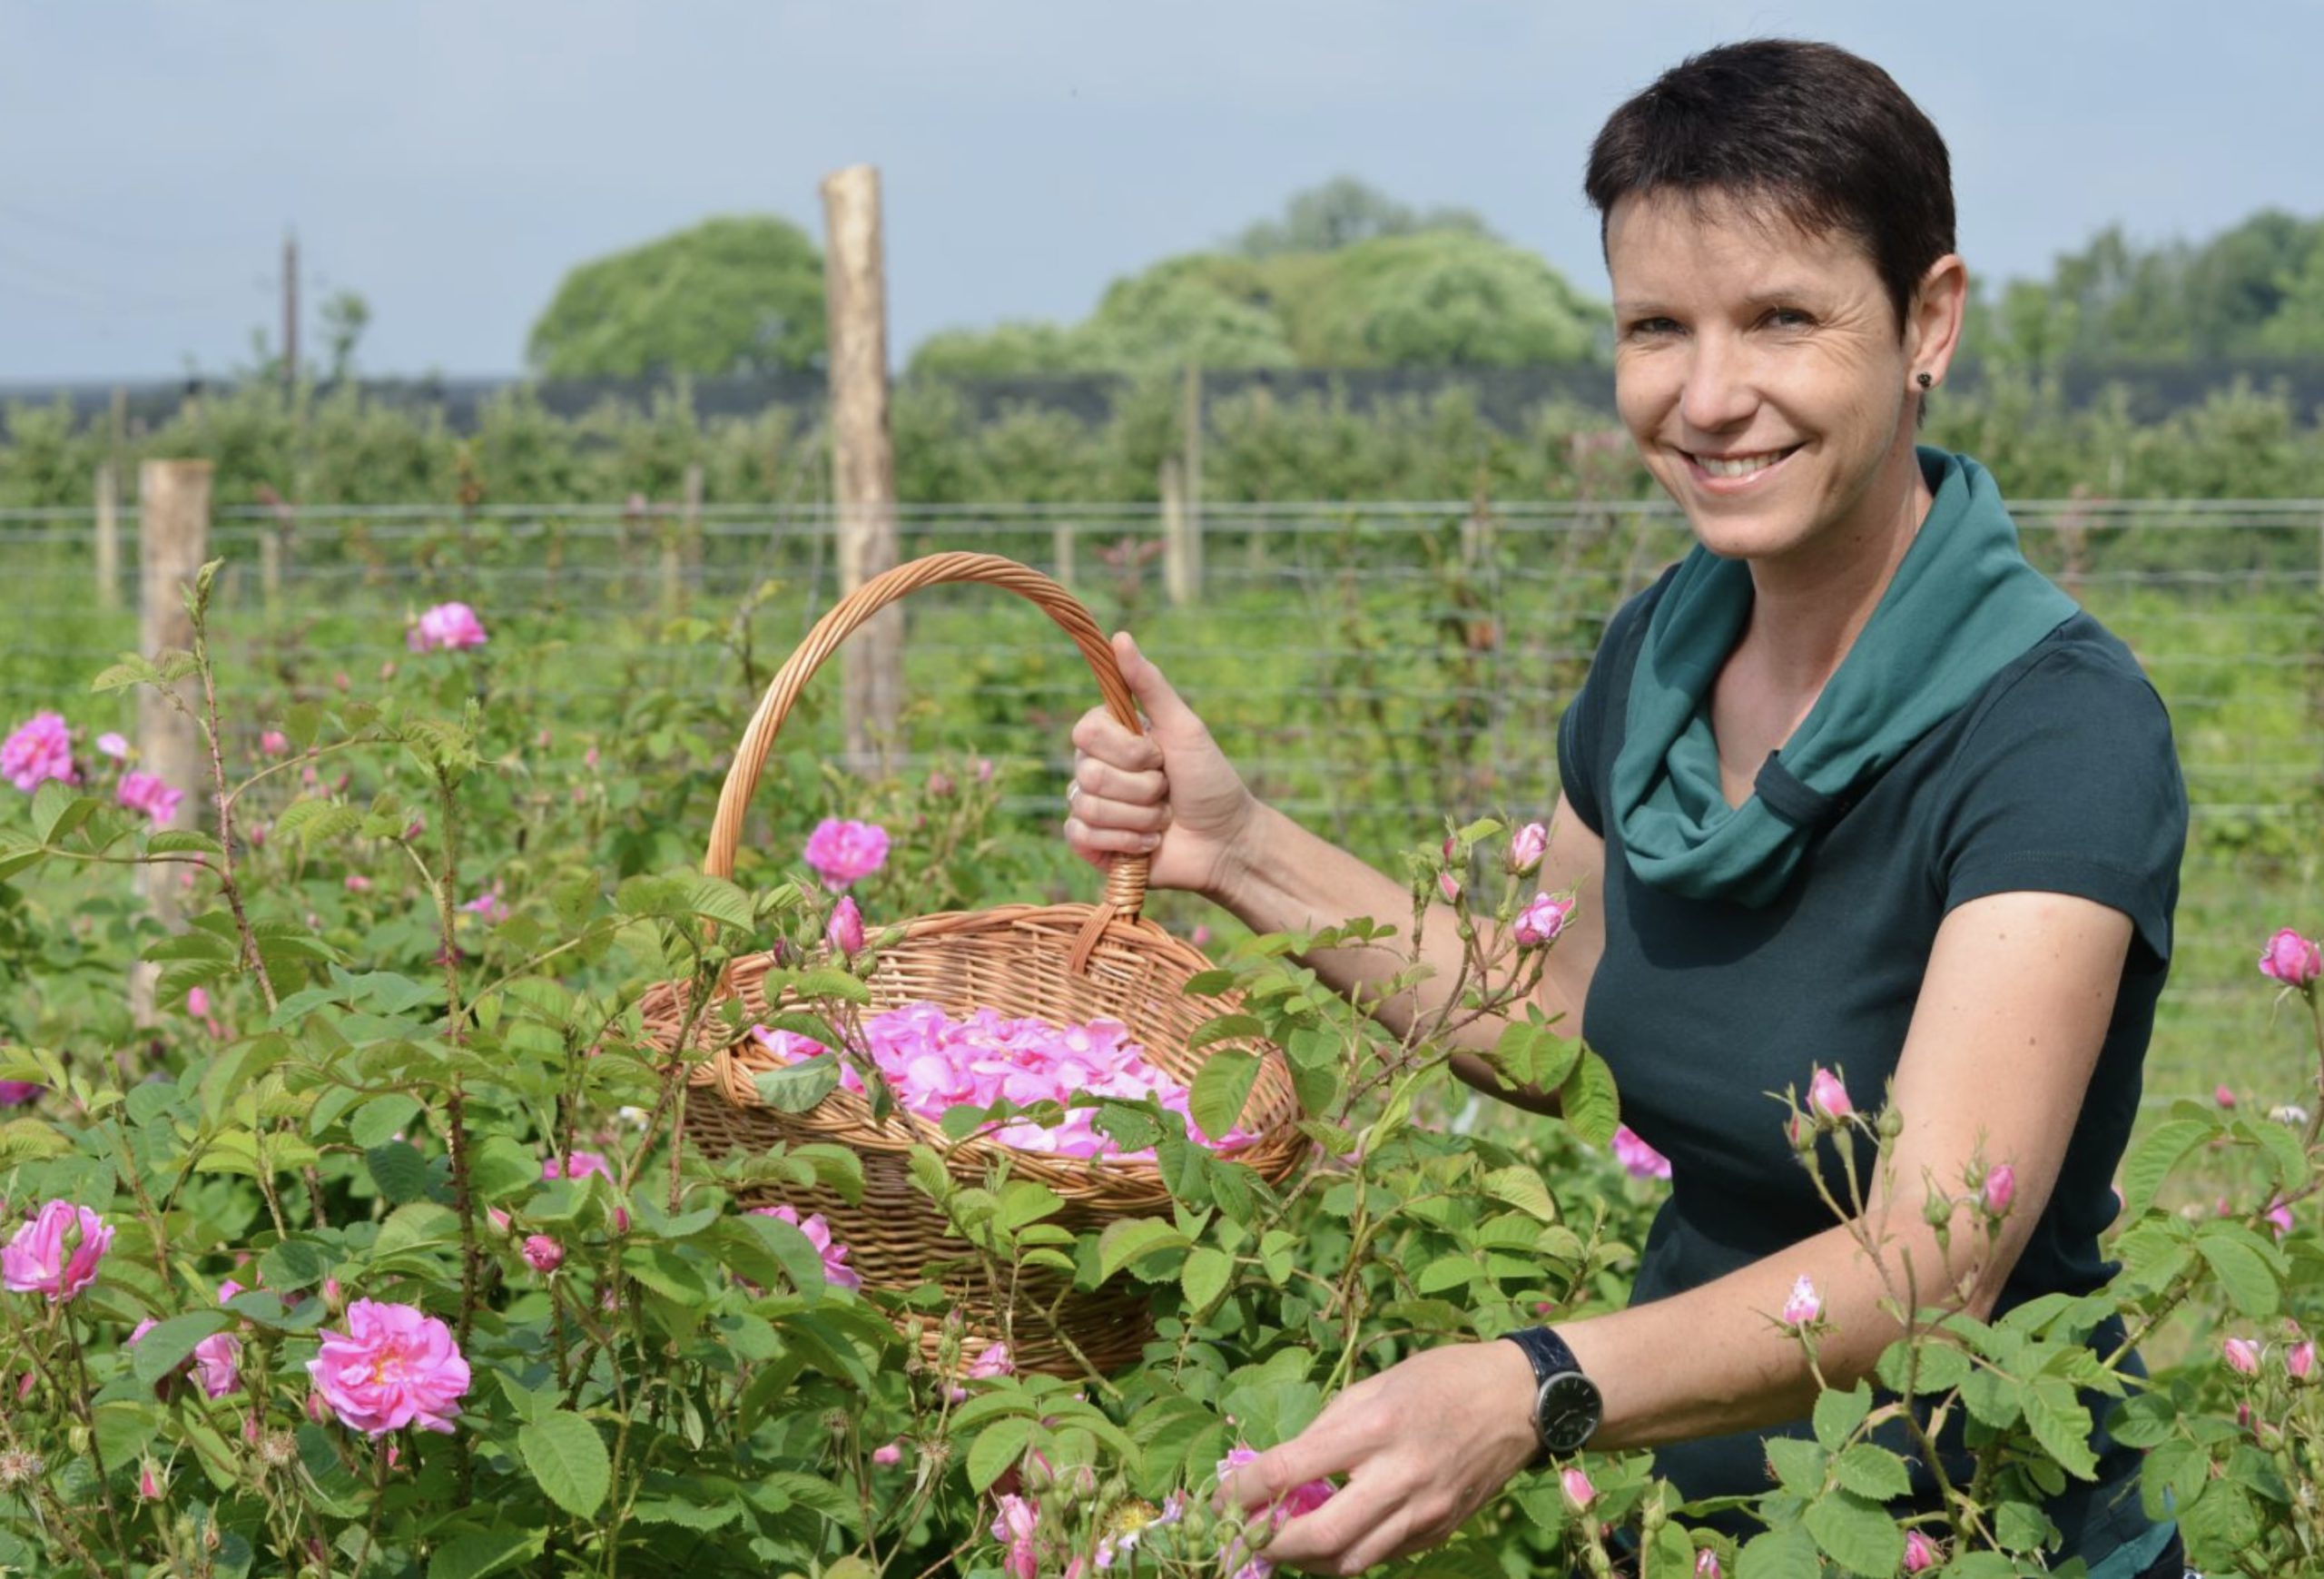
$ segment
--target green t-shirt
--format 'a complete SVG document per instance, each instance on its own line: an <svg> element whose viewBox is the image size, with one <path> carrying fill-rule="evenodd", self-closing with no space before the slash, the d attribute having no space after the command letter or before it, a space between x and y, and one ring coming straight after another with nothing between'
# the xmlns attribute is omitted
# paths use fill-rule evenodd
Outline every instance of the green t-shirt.
<svg viewBox="0 0 2324 1579"><path fill-rule="evenodd" d="M1561 785L1581 819L1605 839L1604 951L1585 1002L1584 1034L1614 1071L1627 1123L1672 1161L1672 1190L1643 1248L1632 1301L1644 1302L1698 1286L1833 1226L1784 1136L1784 1109L1765 1093L1807 1089L1812 1066L1839 1067L1856 1107L1876 1109L1896 1068L1940 922L1958 903L2000 892L2043 891L2081 895L2127 914L2135 929L2111 1024L2053 1192L2004 1291L2001 1311L2046 1293L2086 1294L2111 1275L2097 1241L2120 1208L2111 1182L2134 1122L2155 1005L2166 974L2188 812L2166 711L2128 649L2086 615L2074 614L1837 808L1778 898L1760 909L1664 893L1635 876L1606 807L1632 671L1665 577L1617 613L1557 737ZM2116 1448L2104 1456L2096 1488L2076 1482L2048 1505L2068 1554L2097 1559L2149 1525L2136 1501L2134 1455ZM1768 1490L1763 1436L1807 1433L1804 1425L1668 1446L1657 1454L1657 1468L1690 1498ZM1827 1145L1836 1195L1846 1189Z"/></svg>

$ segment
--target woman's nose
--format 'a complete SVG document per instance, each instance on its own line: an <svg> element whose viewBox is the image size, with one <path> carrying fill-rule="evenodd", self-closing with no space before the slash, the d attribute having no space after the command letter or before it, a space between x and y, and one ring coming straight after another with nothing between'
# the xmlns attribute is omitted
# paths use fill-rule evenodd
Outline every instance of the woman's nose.
<svg viewBox="0 0 2324 1579"><path fill-rule="evenodd" d="M1691 343L1679 404L1680 418L1690 429L1709 432L1732 429L1749 419L1758 400L1753 365L1744 349L1723 336L1699 335Z"/></svg>

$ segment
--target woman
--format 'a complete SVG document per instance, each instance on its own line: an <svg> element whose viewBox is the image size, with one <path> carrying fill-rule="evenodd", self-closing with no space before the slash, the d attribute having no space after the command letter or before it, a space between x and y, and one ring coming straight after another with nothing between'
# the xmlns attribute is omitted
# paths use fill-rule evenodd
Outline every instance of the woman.
<svg viewBox="0 0 2324 1579"><path fill-rule="evenodd" d="M1978 1272L1966 1303L1978 1315L2104 1281L2099 1249L2168 954L2186 809L2164 709L2125 649L2025 564L1992 480L1974 461L1915 446L1922 404L1955 357L1966 294L1943 140L1885 72L1835 47L1769 40L1723 47L1683 63L1615 113L1593 146L1585 189L1600 213L1615 308L1617 404L1645 465L1686 513L1699 547L1614 617L1557 740L1562 791L1541 887L1579 891L1582 906L1550 956L1541 998L1613 1066L1629 1123L1673 1161L1673 1191L1644 1248L1632 1306L1528 1338L1439 1347L1349 1387L1304 1433L1239 1472L1228 1493L1250 1504L1322 1475L1345 1481L1330 1504L1285 1526L1270 1554L1295 1566L1345 1573L1437 1543L1545 1447L1656 1448L1658 1469L1690 1498L1767 1490L1763 1438L1800 1426L1817 1389L1800 1345L1771 1318L1803 1276L1823 1297L1825 1375L1847 1386L1896 1335L1881 1273L1817 1199L1765 1092L1807 1089L1814 1066L1838 1066L1858 1110L1894 1097L1896 1200L1872 1191L1868 1224L1925 1292ZM1154 884L1199 891L1262 932L1403 913L1408 891L1256 801L1187 706L1125 635L1116 646L1153 727L1137 739L1098 712L1080 721L1066 836L1086 856L1147 851ZM2098 1575L2177 1574L2175 1533L2141 1513L2133 1456L2102 1443L2099 1478L2049 1500L2058 1560L2082 1555ZM2015 1192L1994 1245L1922 1223L1926 1180L1960 1189L2006 1163ZM1400 962L1388 949L1311 961L1344 990L1380 981ZM1573 1370L1556 1416L1535 1418L1539 1378ZM1452 928L1437 924L1423 943L1449 964ZM1433 1007L1404 998L1382 1012L1403 1021ZM1500 1090L1473 1060L1463 1077Z"/></svg>

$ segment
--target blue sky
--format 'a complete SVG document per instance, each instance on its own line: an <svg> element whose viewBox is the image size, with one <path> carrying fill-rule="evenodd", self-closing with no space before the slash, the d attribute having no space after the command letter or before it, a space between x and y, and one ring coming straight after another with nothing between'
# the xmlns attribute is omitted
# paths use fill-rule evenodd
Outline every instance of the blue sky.
<svg viewBox="0 0 2324 1579"><path fill-rule="evenodd" d="M822 5L725 0L404 0L399 4L274 0L0 0L0 382L229 371L275 312L272 278L285 226L300 235L310 303L338 286L361 291L374 308L365 371L492 375L518 370L526 331L569 264L726 211L774 210L821 232L816 181L846 163L879 163L886 184L892 333L898 358L936 328L1084 314L1110 280L1170 252L1214 244L1314 182L1350 172L1414 204L1461 203L1600 292L1594 224L1577 191L1587 141L1614 104L1690 50L1762 33L1829 37L1881 61L1929 111L1953 146L1965 255L1989 278L2045 271L2051 256L2118 220L2142 238L2204 235L2267 203L2324 212L2317 85L2324 4L2290 0L2200 5L2071 0L1879 6L1827 3L1518 4L1512 0L1180 0L1132 6L1108 0L854 0Z"/></svg>

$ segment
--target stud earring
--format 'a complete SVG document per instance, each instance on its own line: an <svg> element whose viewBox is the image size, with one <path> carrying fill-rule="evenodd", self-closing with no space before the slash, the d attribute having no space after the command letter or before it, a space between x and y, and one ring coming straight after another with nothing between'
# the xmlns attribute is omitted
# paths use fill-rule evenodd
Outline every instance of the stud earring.
<svg viewBox="0 0 2324 1579"><path fill-rule="evenodd" d="M1927 371L1923 371L1917 374L1916 381L1919 387L1925 391L1933 386L1933 375Z"/></svg>

